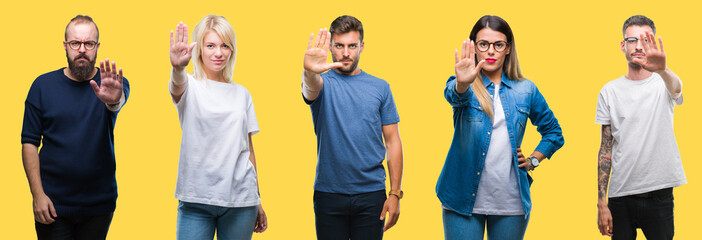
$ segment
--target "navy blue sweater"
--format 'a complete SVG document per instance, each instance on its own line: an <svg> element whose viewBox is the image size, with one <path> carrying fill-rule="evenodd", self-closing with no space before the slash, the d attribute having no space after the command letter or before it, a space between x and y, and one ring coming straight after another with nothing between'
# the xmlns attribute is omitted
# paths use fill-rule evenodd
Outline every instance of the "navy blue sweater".
<svg viewBox="0 0 702 240"><path fill-rule="evenodd" d="M88 81L80 82L73 81L63 74L63 68L39 76L32 84L26 100L23 126L21 136L21 142L41 146L39 154L41 182L45 193L52 200L58 216L84 216L108 214L114 212L117 196L117 187L115 178L114 129L118 112L113 112L106 108L105 104L97 98ZM124 77L123 86L126 100L129 95L129 83ZM100 73L93 78L100 86Z"/></svg>

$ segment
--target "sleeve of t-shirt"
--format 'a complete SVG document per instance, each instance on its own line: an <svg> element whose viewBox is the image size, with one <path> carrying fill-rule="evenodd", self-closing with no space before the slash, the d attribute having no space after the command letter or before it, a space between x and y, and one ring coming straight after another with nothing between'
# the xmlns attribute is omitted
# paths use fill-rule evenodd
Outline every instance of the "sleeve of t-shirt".
<svg viewBox="0 0 702 240"><path fill-rule="evenodd" d="M611 117L609 105L607 102L607 92L605 88L603 88L600 92L598 98L596 112L596 119L595 123L605 125L610 125L611 123Z"/></svg>
<svg viewBox="0 0 702 240"><path fill-rule="evenodd" d="M259 132L259 128L253 102L251 95L250 95L247 90L248 101L247 114L247 131L253 135Z"/></svg>
<svg viewBox="0 0 702 240"><path fill-rule="evenodd" d="M381 125L387 125L397 123L400 121L398 112L397 111L393 96L391 91L389 85L385 84L385 97L383 100L380 111L381 115Z"/></svg>
<svg viewBox="0 0 702 240"><path fill-rule="evenodd" d="M34 145L39 146L41 141L42 132L41 109L40 98L41 100L41 89L37 86L35 82L30 89L27 98L25 102L25 108L22 131L21 134L21 143L30 143Z"/></svg>
<svg viewBox="0 0 702 240"><path fill-rule="evenodd" d="M187 85L180 99L176 104L175 100L174 100L171 95L172 89L172 80L169 80L168 87L169 93L169 97L170 95L172 101L176 107L179 113L184 110L185 106L186 98L187 100L190 90L191 86L193 83L194 79L191 74L187 74Z"/></svg>

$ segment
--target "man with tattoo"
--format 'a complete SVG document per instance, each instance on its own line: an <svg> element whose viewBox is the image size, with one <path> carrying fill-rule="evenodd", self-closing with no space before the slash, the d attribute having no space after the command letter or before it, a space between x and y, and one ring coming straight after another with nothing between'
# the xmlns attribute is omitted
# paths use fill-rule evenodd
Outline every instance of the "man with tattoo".
<svg viewBox="0 0 702 240"><path fill-rule="evenodd" d="M596 124L602 124L602 138L598 158L598 227L601 234L610 236L614 239L636 239L636 229L641 228L647 239L672 239L674 234L673 199L673 188L687 183L673 129L673 120L674 106L683 104L682 83L679 77L666 66L666 58L661 37L655 38L656 29L652 20L642 15L635 15L626 20L623 26L623 39L620 45L628 63L628 70L626 75L606 84L600 92L597 105Z"/></svg>

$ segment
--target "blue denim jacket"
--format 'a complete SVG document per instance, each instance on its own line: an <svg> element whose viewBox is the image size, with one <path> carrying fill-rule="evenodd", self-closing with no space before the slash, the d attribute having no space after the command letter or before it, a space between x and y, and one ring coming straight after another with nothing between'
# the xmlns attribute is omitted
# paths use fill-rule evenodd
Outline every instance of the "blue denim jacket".
<svg viewBox="0 0 702 240"><path fill-rule="evenodd" d="M455 76L451 76L446 83L445 97L454 109L454 136L444 166L437 182L436 191L438 197L444 206L460 214L471 216L475 202L477 190L491 138L492 126L492 121L488 115L484 113L473 93L472 87L463 94L458 94L455 89L456 80ZM517 81L508 79L503 73L499 93L503 107L512 148L515 174L517 178L525 217L529 214L531 207L530 187L532 180L524 168L517 168L517 147L520 147L524 134L527 118L535 125L542 138L535 150L544 154L548 159L565 143L558 121L533 82L527 80ZM485 86L490 94L494 94L495 85L483 74Z"/></svg>

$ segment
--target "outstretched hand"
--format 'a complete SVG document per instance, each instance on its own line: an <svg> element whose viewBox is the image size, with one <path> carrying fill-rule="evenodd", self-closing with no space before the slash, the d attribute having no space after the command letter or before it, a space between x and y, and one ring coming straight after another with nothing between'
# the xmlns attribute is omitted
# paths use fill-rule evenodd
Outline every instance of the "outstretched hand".
<svg viewBox="0 0 702 240"><path fill-rule="evenodd" d="M197 42L194 42L188 45L188 29L186 25L181 22L177 26L175 32L175 37L173 31L171 31L170 36L170 60L173 67L177 69L181 69L185 68L188 64L192 56L192 51Z"/></svg>
<svg viewBox="0 0 702 240"><path fill-rule="evenodd" d="M100 86L93 80L90 81L90 85L91 85L97 97L104 103L108 105L112 105L117 104L120 102L123 92L123 76L121 67L118 72L116 65L114 61L110 63L109 59L106 58L104 61L100 61L100 74L101 82Z"/></svg>
<svg viewBox="0 0 702 240"><path fill-rule="evenodd" d="M658 40L660 45L660 50L656 43L654 34L650 32L646 31L645 35L641 34L639 38L644 48L645 54L643 58L635 58L631 61L641 66L646 70L650 72L658 72L666 70L666 56L663 47L662 38L658 36ZM648 41L644 41L644 39L648 39Z"/></svg>
<svg viewBox="0 0 702 240"><path fill-rule="evenodd" d="M459 53L457 49L455 51L455 69L457 84L465 85L466 86L471 83L476 79L477 75L485 62L485 60L480 61L476 66L475 49L474 43L471 39L466 39L463 43L460 58L459 57Z"/></svg>
<svg viewBox="0 0 702 240"><path fill-rule="evenodd" d="M344 66L343 64L338 62L332 63L327 63L327 53L329 49L331 38L331 33L325 28L319 31L316 41L314 39L314 34L310 34L307 49L305 53L304 60L304 69L307 71L312 72L316 74L320 74L332 68L336 68Z"/></svg>

